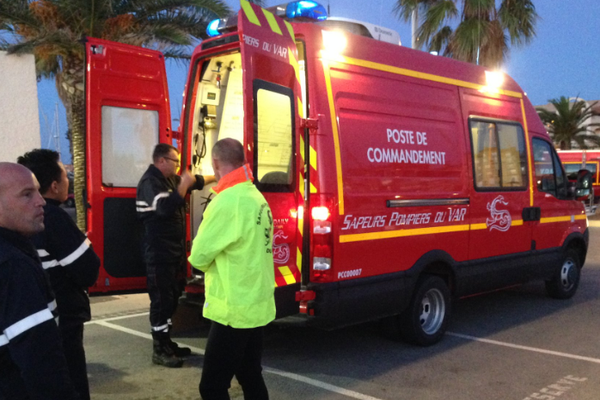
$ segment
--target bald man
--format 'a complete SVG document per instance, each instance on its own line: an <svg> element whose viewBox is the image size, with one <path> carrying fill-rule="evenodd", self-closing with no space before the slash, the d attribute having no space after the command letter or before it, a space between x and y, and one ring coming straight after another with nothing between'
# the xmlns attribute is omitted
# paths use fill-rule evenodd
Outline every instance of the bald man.
<svg viewBox="0 0 600 400"><path fill-rule="evenodd" d="M44 229L44 200L39 192L39 185L31 171L21 165L1 162L0 167L0 328L0 399L20 400L31 399L63 400L80 399L71 383L55 317L56 305L46 276L43 270L35 248L28 238Z"/></svg>
<svg viewBox="0 0 600 400"><path fill-rule="evenodd" d="M263 378L261 364L263 340L263 327L274 319L276 313L274 297L274 266L272 253L273 219L268 203L252 182L253 178L251 168L245 161L244 148L239 141L230 138L217 141L212 151L212 162L218 185L212 189L217 194L207 207L197 235L194 240L189 260L193 267L205 272L206 285L203 312L204 317L212 321L205 352L203 368L199 390L203 400L222 400L229 399L228 391L232 377L236 377L242 388L245 400L269 400L268 391Z"/></svg>

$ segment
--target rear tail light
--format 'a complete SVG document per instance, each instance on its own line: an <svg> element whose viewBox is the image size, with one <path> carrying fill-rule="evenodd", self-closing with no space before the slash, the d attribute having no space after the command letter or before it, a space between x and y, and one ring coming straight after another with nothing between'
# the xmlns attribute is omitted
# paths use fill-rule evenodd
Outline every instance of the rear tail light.
<svg viewBox="0 0 600 400"><path fill-rule="evenodd" d="M314 221L326 221L328 220L330 216L330 212L328 208L324 206L320 206L318 207L313 207L312 210L311 215Z"/></svg>
<svg viewBox="0 0 600 400"><path fill-rule="evenodd" d="M311 208L311 224L312 234L311 242L312 272L311 276L313 281L327 281L331 275L333 236L332 230L331 211L327 199L323 196L316 195L310 199L316 205Z"/></svg>

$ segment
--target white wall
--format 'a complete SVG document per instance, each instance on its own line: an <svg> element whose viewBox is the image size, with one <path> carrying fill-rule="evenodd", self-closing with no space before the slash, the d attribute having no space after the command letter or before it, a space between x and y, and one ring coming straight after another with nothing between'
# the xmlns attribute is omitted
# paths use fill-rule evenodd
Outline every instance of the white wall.
<svg viewBox="0 0 600 400"><path fill-rule="evenodd" d="M32 149L41 147L39 116L38 110L37 85L34 60L34 55L8 55L0 50L0 161L6 161L15 162L18 156Z"/></svg>

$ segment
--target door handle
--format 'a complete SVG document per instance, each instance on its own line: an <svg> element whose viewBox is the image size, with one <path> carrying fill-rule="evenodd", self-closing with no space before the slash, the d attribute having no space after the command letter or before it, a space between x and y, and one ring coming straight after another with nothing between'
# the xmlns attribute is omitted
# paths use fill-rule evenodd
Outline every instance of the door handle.
<svg viewBox="0 0 600 400"><path fill-rule="evenodd" d="M527 207L523 209L522 216L523 221L539 221L541 218L541 211L540 207Z"/></svg>

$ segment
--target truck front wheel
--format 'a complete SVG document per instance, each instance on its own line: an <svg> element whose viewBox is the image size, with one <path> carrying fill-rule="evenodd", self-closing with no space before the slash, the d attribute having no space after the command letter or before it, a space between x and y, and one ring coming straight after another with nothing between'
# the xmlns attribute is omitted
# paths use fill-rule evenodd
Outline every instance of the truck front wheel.
<svg viewBox="0 0 600 400"><path fill-rule="evenodd" d="M555 273L553 277L545 282L547 292L551 297L559 299L568 299L572 297L577 290L580 281L581 267L578 254L574 249L571 248L566 251L559 269Z"/></svg>
<svg viewBox="0 0 600 400"><path fill-rule="evenodd" d="M408 342L422 346L427 346L435 344L441 340L445 332L449 320L451 308L450 296L450 292L445 281L438 276L426 275L419 279L415 291L408 307L398 318L398 326L401 337Z"/></svg>

